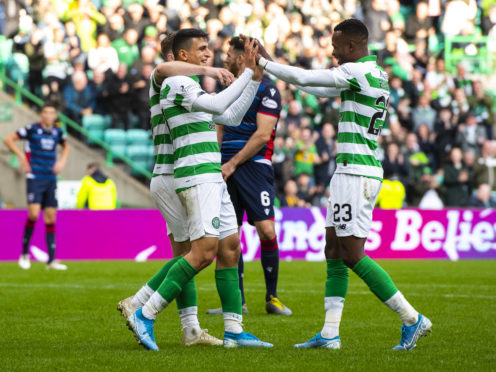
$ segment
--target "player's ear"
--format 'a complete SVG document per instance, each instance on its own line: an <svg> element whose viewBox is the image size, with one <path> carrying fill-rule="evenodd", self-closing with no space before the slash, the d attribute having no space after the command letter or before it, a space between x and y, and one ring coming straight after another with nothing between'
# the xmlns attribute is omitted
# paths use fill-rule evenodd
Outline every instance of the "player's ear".
<svg viewBox="0 0 496 372"><path fill-rule="evenodd" d="M180 49L178 53L178 60L183 61L188 61L188 59L189 55L187 51L183 49Z"/></svg>
<svg viewBox="0 0 496 372"><path fill-rule="evenodd" d="M245 59L243 54L238 54L237 58L236 56L236 61L238 65L241 65L245 63Z"/></svg>

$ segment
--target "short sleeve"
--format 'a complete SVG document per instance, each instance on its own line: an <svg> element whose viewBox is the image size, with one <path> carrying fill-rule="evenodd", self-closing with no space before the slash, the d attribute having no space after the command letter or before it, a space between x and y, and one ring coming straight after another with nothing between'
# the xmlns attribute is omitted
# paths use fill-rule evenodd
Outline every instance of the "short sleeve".
<svg viewBox="0 0 496 372"><path fill-rule="evenodd" d="M168 96L168 100L171 100L175 105L184 107L188 111L193 111L192 107L194 102L198 99L198 97L205 93L201 87L198 82L189 77L182 76L167 78L168 84L171 84L171 92Z"/></svg>
<svg viewBox="0 0 496 372"><path fill-rule="evenodd" d="M66 142L67 138L67 137L66 133L62 130L60 128L59 133L59 142L60 144L64 144Z"/></svg>
<svg viewBox="0 0 496 372"><path fill-rule="evenodd" d="M24 140L28 138L30 129L31 129L31 125L30 125L23 127L17 130L17 135L19 138Z"/></svg>
<svg viewBox="0 0 496 372"><path fill-rule="evenodd" d="M281 104L281 96L279 91L276 87L272 86L267 86L262 92L260 98L260 102L257 113L273 116L279 118L282 107Z"/></svg>

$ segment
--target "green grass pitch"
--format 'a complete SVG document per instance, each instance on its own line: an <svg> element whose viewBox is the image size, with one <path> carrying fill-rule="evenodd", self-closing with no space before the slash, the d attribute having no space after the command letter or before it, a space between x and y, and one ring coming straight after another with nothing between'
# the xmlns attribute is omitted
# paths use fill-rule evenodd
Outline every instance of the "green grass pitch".
<svg viewBox="0 0 496 372"><path fill-rule="evenodd" d="M350 273L350 284L341 326L342 349L338 351L326 350L295 350L292 344L305 341L321 329L324 317L323 302L325 262L281 262L278 297L295 312L291 318L265 315L263 274L259 262L247 263L245 277L246 296L250 313L244 317L244 329L275 345L273 349L224 349L220 347L182 347L181 341L182 334L175 304L166 309L159 317L155 326L155 333L160 352L144 351L136 342L116 309L119 300L134 293L163 263L158 261L143 263L114 261L109 262L68 262L68 272L45 271L44 265L34 262L30 271L23 271L14 263L0 263L0 371L107 371L190 371L194 370L217 371L282 371L359 370L455 371L495 370L496 359L496 263L492 261L380 261L381 265L389 272L398 287L418 310L428 316L433 322L433 335L420 339L415 350L408 352L395 352L390 349L400 340L400 322L396 315L377 300L354 274ZM205 315L206 309L220 306L215 287L213 268L209 268L198 275L200 323L212 334L222 338L223 327L222 317Z"/></svg>

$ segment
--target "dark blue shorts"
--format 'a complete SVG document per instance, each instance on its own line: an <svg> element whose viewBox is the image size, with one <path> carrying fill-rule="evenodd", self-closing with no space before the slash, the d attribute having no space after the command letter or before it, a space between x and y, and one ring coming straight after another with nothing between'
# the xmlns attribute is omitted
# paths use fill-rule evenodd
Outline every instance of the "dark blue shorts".
<svg viewBox="0 0 496 372"><path fill-rule="evenodd" d="M265 164L248 161L237 168L235 172L228 178L227 183L228 189L236 214L238 225L242 224L244 212L246 211L249 223L252 224L256 221L260 221L274 219L274 173L272 167Z"/></svg>
<svg viewBox="0 0 496 372"><path fill-rule="evenodd" d="M56 195L56 191L57 185L56 180L34 179L27 179L27 200L28 204L41 204L41 208L50 207L57 207L58 205Z"/></svg>

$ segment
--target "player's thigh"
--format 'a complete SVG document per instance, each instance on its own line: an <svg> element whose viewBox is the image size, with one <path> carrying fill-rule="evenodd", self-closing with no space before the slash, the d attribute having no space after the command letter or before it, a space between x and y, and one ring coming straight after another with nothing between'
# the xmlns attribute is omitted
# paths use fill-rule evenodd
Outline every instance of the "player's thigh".
<svg viewBox="0 0 496 372"><path fill-rule="evenodd" d="M152 178L150 185L151 194L158 208L165 220L167 225L167 232L172 234L175 242L184 242L189 240L189 235L187 227L185 223L187 219L186 213L175 191L173 179L173 175L161 175Z"/></svg>
<svg viewBox="0 0 496 372"><path fill-rule="evenodd" d="M221 199L220 212L219 219L220 217L219 234L219 239L223 239L232 235L238 236L238 223L235 211L229 193L228 193L226 184L222 182L221 189ZM234 250L240 244L236 244L233 247Z"/></svg>
<svg viewBox="0 0 496 372"><path fill-rule="evenodd" d="M330 184L330 194L326 219L326 227L334 227L337 237L354 236L360 238L366 238L371 225L373 208L381 185L380 181L366 177L344 174L334 174Z"/></svg>
<svg viewBox="0 0 496 372"><path fill-rule="evenodd" d="M214 237L219 238L219 230L221 225L220 221L222 197L225 186L224 182L206 183L197 185L184 190L178 194L180 202L185 210L187 218L186 219L189 236L192 243L196 240L205 237Z"/></svg>
<svg viewBox="0 0 496 372"><path fill-rule="evenodd" d="M42 180L36 179L27 179L26 183L27 187L26 189L27 193L27 201L28 205L33 204L37 204L41 205L43 201L44 187Z"/></svg>
<svg viewBox="0 0 496 372"><path fill-rule="evenodd" d="M44 211L47 208L52 208L56 209L58 207L57 194L57 184L56 180L44 180L42 184L42 207Z"/></svg>
<svg viewBox="0 0 496 372"><path fill-rule="evenodd" d="M238 192L245 206L248 219L249 222L268 220L274 218L274 202L275 194L273 169L269 165L253 162L247 162L237 169L234 175L236 179L238 188Z"/></svg>
<svg viewBox="0 0 496 372"><path fill-rule="evenodd" d="M237 181L233 175L226 180L227 189L233 205L237 220L238 226L242 226L245 209L242 196L240 195Z"/></svg>
<svg viewBox="0 0 496 372"><path fill-rule="evenodd" d="M28 218L32 221L37 221L37 220L39 217L41 210L41 204L39 203L32 203L28 204Z"/></svg>

